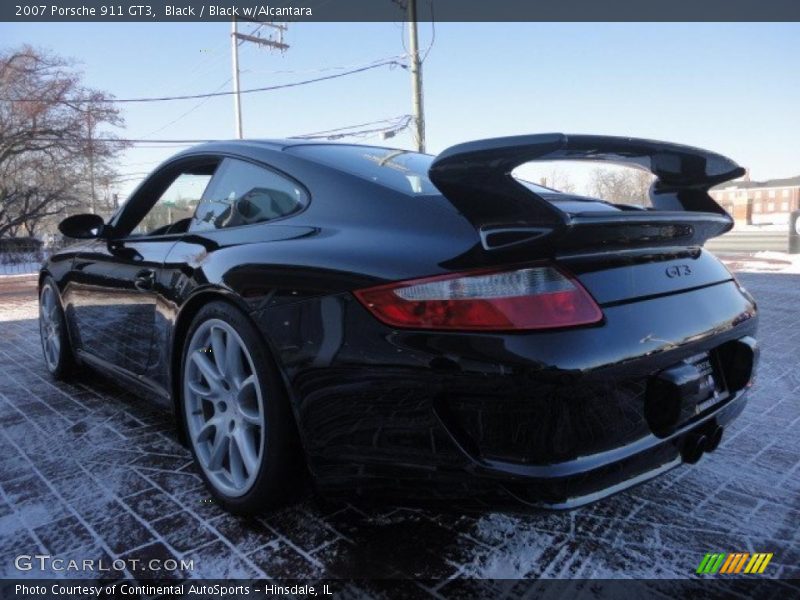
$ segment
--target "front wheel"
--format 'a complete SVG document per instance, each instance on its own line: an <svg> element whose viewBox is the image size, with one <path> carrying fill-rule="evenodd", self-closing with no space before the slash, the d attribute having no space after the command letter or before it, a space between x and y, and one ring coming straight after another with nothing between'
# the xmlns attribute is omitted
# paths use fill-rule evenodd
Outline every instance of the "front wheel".
<svg viewBox="0 0 800 600"><path fill-rule="evenodd" d="M39 320L40 338L46 366L51 375L56 379L61 380L67 379L74 371L74 361L67 330L65 318L54 281L48 277L44 282L41 288L39 300Z"/></svg>
<svg viewBox="0 0 800 600"><path fill-rule="evenodd" d="M190 447L207 485L217 500L232 512L243 514L256 513L282 502L295 491L298 478L303 471L300 460L295 427L288 401L263 343L245 316L235 308L225 303L215 302L204 306L195 318L189 330L182 360L182 413Z"/></svg>

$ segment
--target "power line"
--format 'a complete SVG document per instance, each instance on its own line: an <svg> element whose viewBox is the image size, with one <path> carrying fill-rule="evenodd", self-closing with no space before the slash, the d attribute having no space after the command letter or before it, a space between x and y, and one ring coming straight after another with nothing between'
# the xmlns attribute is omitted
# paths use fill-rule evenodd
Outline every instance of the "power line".
<svg viewBox="0 0 800 600"><path fill-rule="evenodd" d="M241 69L242 73L256 74L279 75L291 74L298 75L336 71L364 66L373 65L380 62L397 61L402 61L408 58L406 54L399 54L376 59L367 63L360 62L344 65L324 67L313 69L284 69L274 70L252 69Z"/></svg>
<svg viewBox="0 0 800 600"><path fill-rule="evenodd" d="M240 90L239 94L249 94L301 86L342 77L363 72L385 66L397 66L405 69L407 66L395 60L390 60L334 74L285 84ZM141 103L199 99L234 95L233 91L215 92L200 94L173 96L119 99L107 98L93 99L89 98L70 100L72 104L91 103ZM42 98L0 98L1 101L18 102L49 102ZM61 102L54 100L50 100L50 102Z"/></svg>
<svg viewBox="0 0 800 600"><path fill-rule="evenodd" d="M120 174L113 176L115 177L111 177L103 178L111 181L118 181L130 178L139 178L150 174L152 171L142 171L144 172L124 173Z"/></svg>
<svg viewBox="0 0 800 600"><path fill-rule="evenodd" d="M403 115L392 119L387 119L305 134L290 136L286 139L305 139L346 137L359 134L386 131L399 131L405 128L412 119L411 115ZM77 137L67 140L59 138L35 137L32 141L49 142L59 142L67 144L82 144L88 141L99 143L135 145L140 148L145 147L154 147L152 148L179 146L226 141L222 139L141 139L119 138L91 138ZM394 125L363 131L347 133L351 129L382 123L391 123ZM339 135L332 135L340 132L346 132Z"/></svg>
<svg viewBox="0 0 800 600"><path fill-rule="evenodd" d="M160 132L181 120L208 102L212 98L205 98L177 117L158 128L147 133L146 136L153 135ZM217 87L214 91L220 90L228 84L231 80L229 77L227 80Z"/></svg>
<svg viewBox="0 0 800 600"><path fill-rule="evenodd" d="M158 144L157 142L153 145L149 145L145 142L149 142L149 140L140 144L134 144L138 150L143 148L150 149L177 148L184 148L190 146L194 144L193 142L186 142L171 144Z"/></svg>
<svg viewBox="0 0 800 600"><path fill-rule="evenodd" d="M76 137L68 139L41 137L33 137L32 141L57 142L61 142L66 144L73 143L84 143L88 141L107 143L136 144L194 144L218 141L214 139L179 139L165 140L143 139L111 138L99 138L95 137L91 138Z"/></svg>
<svg viewBox="0 0 800 600"><path fill-rule="evenodd" d="M336 71L364 66L370 66L379 62L384 62L394 60L402 60L408 57L404 55L395 55L373 60L368 63L359 63L322 68L310 70L288 70L268 71L244 69L240 71L244 73L275 74L299 74L318 73ZM149 136L160 132L181 120L207 103L212 98L204 98L188 110L164 125L144 135ZM226 86L232 80L229 78L212 91L215 92Z"/></svg>
<svg viewBox="0 0 800 600"><path fill-rule="evenodd" d="M123 167L129 167L146 166L154 164L160 162L160 160L157 159L153 160L144 161L136 162L129 162L121 163L116 166Z"/></svg>
<svg viewBox="0 0 800 600"><path fill-rule="evenodd" d="M393 137L397 133L408 127L413 118L411 115L403 115L392 119L386 119L338 128L320 131L302 135L292 136L293 139L304 139L308 140L319 139L335 140L347 137L363 137L370 134L382 133L389 137ZM352 131L354 128L381 124L388 124L381 127Z"/></svg>

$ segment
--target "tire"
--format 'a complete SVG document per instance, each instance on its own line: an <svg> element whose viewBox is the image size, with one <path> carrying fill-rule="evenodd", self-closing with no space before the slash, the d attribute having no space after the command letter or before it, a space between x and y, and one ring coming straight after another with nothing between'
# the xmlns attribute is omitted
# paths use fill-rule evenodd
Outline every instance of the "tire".
<svg viewBox="0 0 800 600"><path fill-rule="evenodd" d="M180 408L188 444L205 482L217 502L233 514L255 514L282 504L295 496L305 470L293 416L276 368L265 345L246 316L236 308L224 302L212 302L203 307L195 317L186 336L181 365L181 399Z"/></svg>
<svg viewBox="0 0 800 600"><path fill-rule="evenodd" d="M51 376L57 380L69 380L75 372L75 363L67 329L66 321L55 282L50 277L46 277L41 287L39 298L39 322L40 338L46 367Z"/></svg>

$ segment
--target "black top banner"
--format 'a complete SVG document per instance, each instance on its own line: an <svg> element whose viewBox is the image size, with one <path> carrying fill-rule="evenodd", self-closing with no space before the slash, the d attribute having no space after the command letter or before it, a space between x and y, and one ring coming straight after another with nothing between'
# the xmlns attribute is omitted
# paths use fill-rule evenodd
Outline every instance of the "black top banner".
<svg viewBox="0 0 800 600"><path fill-rule="evenodd" d="M0 4L0 21L11 22L176 22L227 21L234 18L245 21L324 22L366 22L399 21L407 19L409 2L415 2L417 21L466 22L593 22L661 22L759 22L800 21L800 1L796 0L262 0L57 0L4 0Z"/></svg>

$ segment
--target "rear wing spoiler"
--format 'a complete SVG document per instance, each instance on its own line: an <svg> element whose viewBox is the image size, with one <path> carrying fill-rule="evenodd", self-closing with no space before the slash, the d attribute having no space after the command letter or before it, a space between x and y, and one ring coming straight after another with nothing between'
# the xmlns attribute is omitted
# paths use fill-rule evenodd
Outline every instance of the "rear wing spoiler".
<svg viewBox="0 0 800 600"><path fill-rule="evenodd" d="M731 217L707 192L717 184L743 176L746 171L729 158L698 148L644 139L588 135L538 134L480 140L452 146L440 153L429 168L429 178L444 195L480 232L485 247L490 250L492 232L503 232L496 239L500 247L515 239L522 241L588 224L612 220L618 229L626 222L669 222L683 228L685 238L691 231L691 238L679 242L701 244L708 238L728 231L734 225ZM654 211L636 211L613 213L566 213L544 197L527 188L510 175L514 169L528 161L583 160L609 162L647 170L657 177L649 192ZM517 230L517 235L504 235Z"/></svg>

